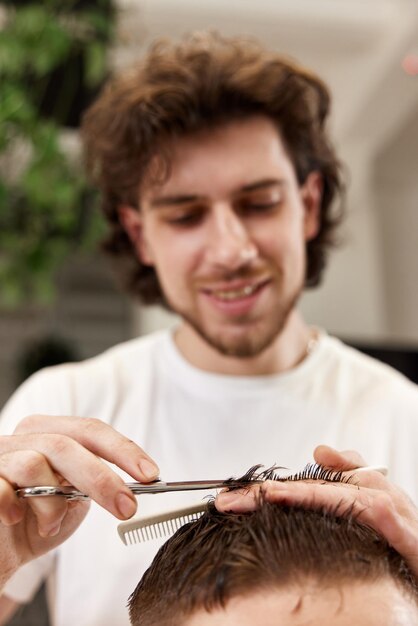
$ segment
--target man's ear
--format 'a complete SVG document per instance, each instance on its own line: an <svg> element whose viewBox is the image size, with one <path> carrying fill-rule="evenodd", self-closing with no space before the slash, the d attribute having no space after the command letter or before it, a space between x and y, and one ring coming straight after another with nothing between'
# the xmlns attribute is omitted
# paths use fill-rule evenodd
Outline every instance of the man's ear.
<svg viewBox="0 0 418 626"><path fill-rule="evenodd" d="M305 209L304 222L304 232L306 241L310 241L316 237L320 228L320 217L323 186L323 179L319 171L312 171L307 177L301 189L301 194Z"/></svg>
<svg viewBox="0 0 418 626"><path fill-rule="evenodd" d="M145 265L153 265L153 261L144 235L143 218L140 212L134 207L127 205L120 205L118 208L118 214L120 223L128 236L136 252L138 259Z"/></svg>

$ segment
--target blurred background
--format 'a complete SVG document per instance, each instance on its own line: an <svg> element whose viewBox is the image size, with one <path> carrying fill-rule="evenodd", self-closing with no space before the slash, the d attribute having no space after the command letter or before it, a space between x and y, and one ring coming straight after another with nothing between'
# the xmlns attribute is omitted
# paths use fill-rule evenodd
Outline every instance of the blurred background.
<svg viewBox="0 0 418 626"><path fill-rule="evenodd" d="M402 359L408 371L415 369L418 346L418 174L418 3L414 0L244 0L197 2L193 0L70 0L64 2L0 1L0 77L2 82L0 114L0 406L25 374L25 360L38 355L40 364L66 357L76 359L90 356L115 343L174 322L172 317L158 310L139 307L118 291L106 261L95 249L102 230L96 209L97 199L83 178L77 129L81 113L100 88L108 73L131 63L156 36L179 36L191 30L213 28L227 34L253 35L268 46L289 55L318 72L330 86L334 99L331 127L336 145L349 173L348 205L342 247L333 253L322 288L305 293L301 306L309 321L366 350L382 352L384 358ZM64 352L47 352L49 343L60 344Z"/></svg>
<svg viewBox="0 0 418 626"><path fill-rule="evenodd" d="M300 305L308 321L391 364L418 380L418 2L414 0L213 0L204 3L194 0L7 0L0 5L0 407L20 381L44 365L89 357L120 341L173 323L175 318L155 308L145 308L133 303L118 290L110 268L96 248L102 232L95 194L84 180L78 131L80 116L109 74L133 62L156 36L178 37L189 31L213 28L225 34L251 34L267 45L314 69L329 85L334 97L331 131L350 176L342 247L333 253L323 286L305 294ZM21 612L12 624L37 626L48 624L42 594L37 599L38 609Z"/></svg>

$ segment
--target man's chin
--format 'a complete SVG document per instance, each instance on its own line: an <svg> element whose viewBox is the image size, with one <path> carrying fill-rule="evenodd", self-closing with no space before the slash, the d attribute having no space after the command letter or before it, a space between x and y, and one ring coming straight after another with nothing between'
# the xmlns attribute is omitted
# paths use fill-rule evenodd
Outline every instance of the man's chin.
<svg viewBox="0 0 418 626"><path fill-rule="evenodd" d="M238 358L242 359L249 358L253 358L257 356L263 352L270 344L270 342L265 343L267 344L255 345L251 344L247 342L242 342L239 344L222 344L218 343L217 345L213 344L212 345L218 352L224 356L232 358Z"/></svg>
<svg viewBox="0 0 418 626"><path fill-rule="evenodd" d="M260 319L251 321L247 316L241 319L235 318L234 322L217 328L209 328L199 319L181 310L176 311L203 341L223 356L234 358L253 358L258 356L271 346L283 330L290 314L294 308L300 293L300 289L295 294L293 298L289 299L286 306L278 307Z"/></svg>
<svg viewBox="0 0 418 626"><path fill-rule="evenodd" d="M277 336L281 329L277 328L262 336L256 329L250 329L242 330L238 333L231 332L217 333L219 334L209 332L204 329L194 326L195 330L203 340L220 354L227 357L236 358L252 358L257 356L270 346Z"/></svg>

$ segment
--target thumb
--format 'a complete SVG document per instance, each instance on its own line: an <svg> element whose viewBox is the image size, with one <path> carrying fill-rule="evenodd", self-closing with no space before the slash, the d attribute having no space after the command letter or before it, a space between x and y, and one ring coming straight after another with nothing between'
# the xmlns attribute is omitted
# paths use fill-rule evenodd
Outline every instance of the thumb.
<svg viewBox="0 0 418 626"><path fill-rule="evenodd" d="M326 445L318 445L314 451L314 456L315 462L323 466L340 471L345 471L354 469L365 466L366 462L360 454L355 451L350 450L346 451L338 451L331 447Z"/></svg>

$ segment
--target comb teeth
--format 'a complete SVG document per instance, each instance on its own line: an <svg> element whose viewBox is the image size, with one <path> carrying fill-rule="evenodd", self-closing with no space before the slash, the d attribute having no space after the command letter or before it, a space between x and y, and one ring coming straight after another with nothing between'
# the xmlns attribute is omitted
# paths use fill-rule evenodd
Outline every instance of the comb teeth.
<svg viewBox="0 0 418 626"><path fill-rule="evenodd" d="M174 534L180 527L189 522L196 521L205 511L208 505L200 504L174 510L140 519L129 520L118 525L118 533L122 541L126 545L131 545L156 539L168 537Z"/></svg>

